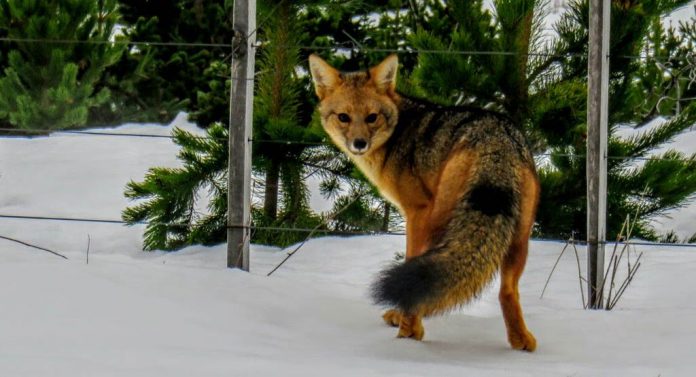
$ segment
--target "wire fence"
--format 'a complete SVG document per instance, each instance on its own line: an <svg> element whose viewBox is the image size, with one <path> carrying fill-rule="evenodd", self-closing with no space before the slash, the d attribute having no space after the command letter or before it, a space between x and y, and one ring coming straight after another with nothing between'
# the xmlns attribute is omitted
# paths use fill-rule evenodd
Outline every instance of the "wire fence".
<svg viewBox="0 0 696 377"><path fill-rule="evenodd" d="M336 43L329 45L276 45L275 47L308 51L358 51L364 53L429 54L479 56L520 56L555 59L584 58L588 55L584 52L553 53L549 52L487 51L440 49L421 49L408 46L393 48L365 47L348 35L352 42ZM233 43L134 41L124 39L104 40L90 40L35 38L0 37L1 43L75 44L124 45L138 47L211 48L230 49L230 57L234 52ZM44 136L50 134L62 134L83 136L128 137L175 140L175 136L132 132L120 132L80 130L24 129L0 128L0 136L5 135ZM0 214L0 218L10 220L36 221L77 222L123 225L164 225L172 227L190 227L190 224L143 222L129 223L120 219L107 219L61 216L45 216L14 214ZM332 235L385 235L404 236L405 232L396 232L335 230L321 227L313 228L291 228L264 226L251 226L240 224L232 224L227 227L272 231L331 234ZM626 60L648 60L660 63L679 61L684 62L693 69L693 77L689 77L691 86L696 82L696 53L685 56L610 55L610 58ZM279 144L311 147L331 145L328 141L312 142L293 140L260 140L248 140L257 144ZM281 0L251 32L242 39L247 40L257 33L269 20L282 3L287 0ZM644 161L661 160L675 160L674 158L631 156L607 156L607 159ZM654 245L674 247L696 247L696 244L630 241L634 245ZM558 153L539 153L537 157L554 157L585 158L584 154ZM263 43L257 43L252 46L255 53L267 46ZM190 135L189 137L211 140L210 135ZM692 101L696 97L676 98L678 102ZM256 80L252 77L233 77L232 80ZM565 242L566 240L538 239L542 241L550 241ZM681 161L694 161L693 157ZM226 142L226 138L217 139ZM616 242L604 242L609 245ZM582 245L584 242L575 242Z"/></svg>
<svg viewBox="0 0 696 377"><path fill-rule="evenodd" d="M276 231L283 231L303 233L319 233L331 235L346 236L405 236L407 232L399 231L363 231L341 230L322 228L291 228L267 226L259 226L239 224L230 224L226 228L243 228L253 230ZM161 225L173 227L188 227L192 225L188 224L166 223L144 221L131 223L118 219L101 219L81 217L41 216L4 214L0 214L0 219L17 220L34 220L43 221L76 222L124 225L132 226L135 225ZM607 245L622 244L627 244L645 246L656 246L696 248L696 244L684 243L655 242L631 240L627 241L608 241L600 242ZM534 240L542 242L564 242L569 241L564 239L546 238L534 238ZM586 245L587 242L580 240L574 240L573 242L578 245Z"/></svg>
<svg viewBox="0 0 696 377"><path fill-rule="evenodd" d="M66 39L40 38L0 37L0 42L25 43L50 44L84 44L107 45L123 45L144 47L151 46L172 47L195 48L213 47L216 48L227 48L232 49L231 44L227 43L186 42L173 42L151 41L134 41L117 39L111 40L88 40Z"/></svg>
<svg viewBox="0 0 696 377"><path fill-rule="evenodd" d="M541 52L528 52L489 50L426 49L407 46L395 48L366 47L352 42L344 42L325 45L276 44L275 47L308 51L344 51L349 50L367 53L386 53L419 55L424 54L459 55L475 56L479 55L490 56L515 56L561 58L583 58L588 56L585 52L569 52L563 53ZM234 49L230 43L180 42L142 41L120 40L88 40L66 39L36 38L0 37L0 42L13 43L60 44L122 45L144 47L152 46L161 47L194 48L215 48ZM692 61L696 56L662 56L640 55L614 55L610 54L608 58L631 60L647 60L660 62L673 61ZM252 46L256 50L264 48L265 43L259 43Z"/></svg>
<svg viewBox="0 0 696 377"><path fill-rule="evenodd" d="M83 130L66 130L44 129L24 129L4 128L0 127L0 136L16 136L12 134L19 134L32 136L61 135L59 134L93 136L116 137L125 137L165 139L173 140L177 137L172 135L149 134L126 132L93 131ZM257 144L270 144L295 145L311 147L326 146L333 146L333 144L327 140L319 142L314 142L291 140L273 139L248 139L249 142ZM692 162L694 158L651 157L637 156L626 156L608 155L606 159L615 160L656 161L673 161ZM535 157L554 157L585 158L586 154L576 153L563 153L547 152L534 154ZM217 138L206 135L196 135L190 134L186 137L197 139L208 140L214 140L226 142L228 138ZM2 135L2 131L7 134Z"/></svg>

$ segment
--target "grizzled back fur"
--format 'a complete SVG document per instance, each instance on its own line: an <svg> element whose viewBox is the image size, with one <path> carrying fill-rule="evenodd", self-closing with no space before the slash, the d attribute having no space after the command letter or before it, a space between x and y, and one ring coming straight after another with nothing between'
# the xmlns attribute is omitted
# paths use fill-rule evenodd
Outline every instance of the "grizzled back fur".
<svg viewBox="0 0 696 377"><path fill-rule="evenodd" d="M477 296L495 275L510 244L520 216L520 171L524 168L534 168L533 160L522 134L502 115L480 109L438 106L403 96L399 106L399 121L385 147L386 151L385 164L393 163L400 168L419 174L435 171L456 151L474 151L477 158L471 179L445 228L433 236L431 248L427 253L384 270L372 287L372 296L377 303L399 308L403 313L425 316L443 313L460 305Z"/></svg>

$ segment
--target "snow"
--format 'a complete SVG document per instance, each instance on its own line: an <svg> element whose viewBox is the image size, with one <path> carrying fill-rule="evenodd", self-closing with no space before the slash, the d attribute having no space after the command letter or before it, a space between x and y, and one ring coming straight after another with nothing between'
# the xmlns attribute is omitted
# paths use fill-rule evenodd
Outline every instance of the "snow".
<svg viewBox="0 0 696 377"><path fill-rule="evenodd" d="M310 241L270 278L265 274L284 258L287 250L253 244L250 273L227 269L224 245L209 247L195 246L173 253L140 251L143 226L0 219L0 234L49 248L66 255L68 260L0 238L0 376L151 376L648 376L687 376L696 374L692 345L696 332L696 302L690 299L696 292L696 249L638 245L644 259L641 269L614 311L584 311L581 306L575 254L565 252L542 300L539 296L563 243L532 241L527 268L521 282L521 297L528 325L538 339L538 350L532 354L509 349L497 299L497 281L478 300L449 315L425 320L426 335L423 342L395 338L396 330L381 323L381 309L369 303L368 287L376 272L394 260L395 252L405 249L403 236L327 237ZM150 166L177 166L175 145L168 139L60 134L36 138L0 137L0 214L36 215L116 219L128 202L121 194L129 179L140 180ZM132 132L168 135L174 125L200 133L181 116L171 125L127 125L107 132ZM693 224L693 213L676 212L679 224ZM583 271L585 266L584 249L579 249ZM88 265L86 259L88 234L90 241Z"/></svg>

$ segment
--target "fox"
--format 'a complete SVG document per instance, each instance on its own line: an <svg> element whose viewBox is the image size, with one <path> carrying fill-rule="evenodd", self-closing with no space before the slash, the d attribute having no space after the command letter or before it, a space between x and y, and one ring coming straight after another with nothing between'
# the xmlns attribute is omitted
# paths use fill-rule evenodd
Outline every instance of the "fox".
<svg viewBox="0 0 696 377"><path fill-rule="evenodd" d="M519 298L518 284L527 260L529 242L539 199L540 187L533 157L523 134L504 114L475 107L439 105L399 93L396 89L398 65L398 55L390 55L380 63L363 71L341 72L313 53L308 60L322 126L334 144L353 161L384 198L394 205L404 217L406 230L406 251L404 261L382 270L371 287L371 294L376 304L388 307L382 318L387 324L398 328L397 337L422 340L425 335L422 318L446 313L465 304L477 296L500 273L499 299L510 345L514 349L532 351L536 349L536 339L526 326Z"/></svg>

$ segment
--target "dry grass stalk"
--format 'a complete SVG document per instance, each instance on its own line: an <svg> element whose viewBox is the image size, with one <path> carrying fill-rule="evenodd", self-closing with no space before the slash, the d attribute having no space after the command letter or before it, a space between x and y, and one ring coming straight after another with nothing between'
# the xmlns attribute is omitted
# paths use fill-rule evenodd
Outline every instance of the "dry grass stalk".
<svg viewBox="0 0 696 377"><path fill-rule="evenodd" d="M641 265L641 260L643 253L638 253L630 241L635 226L637 222L637 215L632 222L629 214L627 216L618 235L609 260L599 292L604 292L608 281L609 286L606 298L602 303L602 308L606 310L612 310L616 305L634 278ZM575 239L572 235L564 246L553 267L550 272L540 296L542 298L559 263L563 255L570 245L575 253L578 272L578 278L583 308L587 308L588 304L584 293L588 283L587 279L583 275ZM620 266L624 259L626 259L626 266L625 277L617 284L619 275L621 275ZM634 260L630 259L632 253L638 256Z"/></svg>

